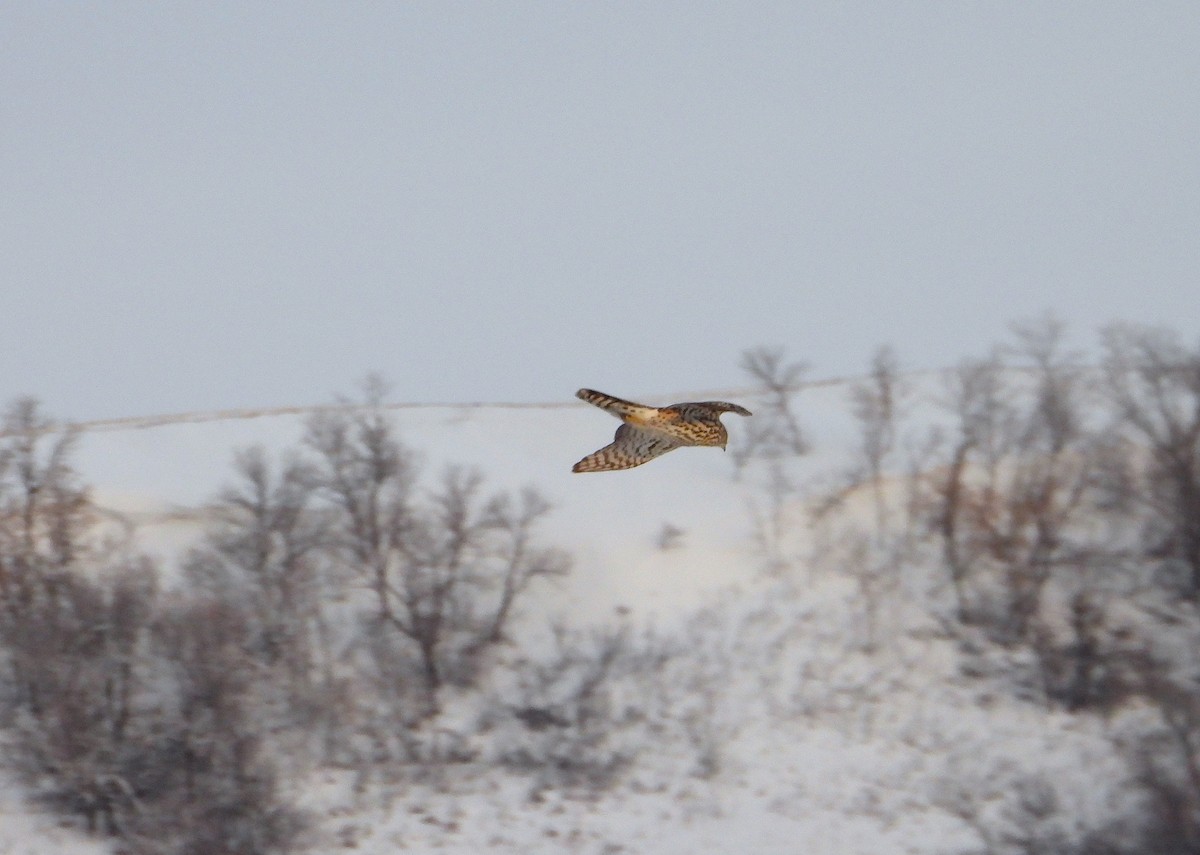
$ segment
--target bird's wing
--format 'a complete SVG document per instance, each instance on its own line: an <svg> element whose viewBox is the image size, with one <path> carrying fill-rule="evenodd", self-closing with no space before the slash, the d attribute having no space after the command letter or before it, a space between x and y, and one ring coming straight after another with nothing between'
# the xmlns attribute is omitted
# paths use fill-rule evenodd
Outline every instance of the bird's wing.
<svg viewBox="0 0 1200 855"><path fill-rule="evenodd" d="M658 412L657 408L651 407L622 399L590 389L581 389L576 392L577 397L602 409L620 418L632 418L636 421L644 421L651 418Z"/></svg>
<svg viewBox="0 0 1200 855"><path fill-rule="evenodd" d="M695 402L676 404L664 409L695 407L705 408L718 413L732 412L742 416L750 416L753 414L747 409L737 404L721 401L705 401L701 402Z"/></svg>
<svg viewBox="0 0 1200 855"><path fill-rule="evenodd" d="M574 465L573 473L622 470L638 466L681 446L681 442L656 432L647 431L630 424L623 424L617 430L614 442L587 456Z"/></svg>

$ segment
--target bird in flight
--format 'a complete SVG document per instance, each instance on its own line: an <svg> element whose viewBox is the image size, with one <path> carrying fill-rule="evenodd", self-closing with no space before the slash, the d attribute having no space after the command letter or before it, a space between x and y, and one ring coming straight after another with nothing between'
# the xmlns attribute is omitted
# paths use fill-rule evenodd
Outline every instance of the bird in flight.
<svg viewBox="0 0 1200 855"><path fill-rule="evenodd" d="M728 434L720 419L721 413L732 412L748 417L752 413L739 405L720 401L688 402L662 407L653 407L624 400L589 389L580 389L576 394L579 398L600 408L621 419L624 423L618 428L613 442L584 458L574 465L573 473L619 470L636 467L681 446L718 446L724 449L728 440Z"/></svg>

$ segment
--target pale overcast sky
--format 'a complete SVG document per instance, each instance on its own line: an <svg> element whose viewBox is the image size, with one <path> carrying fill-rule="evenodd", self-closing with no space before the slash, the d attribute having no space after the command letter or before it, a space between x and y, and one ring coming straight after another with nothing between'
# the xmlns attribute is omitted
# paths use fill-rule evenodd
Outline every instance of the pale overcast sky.
<svg viewBox="0 0 1200 855"><path fill-rule="evenodd" d="M397 401L565 401L583 384L622 394L738 386L738 353L757 344L783 344L818 377L860 372L877 344L892 343L909 368L947 366L1003 336L1008 322L1053 310L1085 341L1114 319L1172 326L1194 343L1200 328L1200 2L1185 2L555 3L4 3L0 10L0 317L3 321L0 402L33 393L57 416L76 419L324 402L374 369L391 380Z"/></svg>

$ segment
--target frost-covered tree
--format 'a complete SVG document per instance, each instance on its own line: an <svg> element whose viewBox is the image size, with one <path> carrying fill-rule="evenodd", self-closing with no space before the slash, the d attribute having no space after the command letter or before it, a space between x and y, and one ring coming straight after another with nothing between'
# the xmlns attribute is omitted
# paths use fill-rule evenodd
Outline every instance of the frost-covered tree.
<svg viewBox="0 0 1200 855"><path fill-rule="evenodd" d="M88 494L69 461L77 439L76 431L57 425L43 414L36 399L22 398L9 405L0 420L0 600L9 607L22 607L40 596L51 595L60 576L86 557L96 547L91 536L95 513Z"/></svg>
<svg viewBox="0 0 1200 855"><path fill-rule="evenodd" d="M299 815L284 803L274 786L274 761L261 746L267 723L258 714L250 639L251 614L204 598L187 588L162 595L157 567L97 533L98 515L71 464L74 433L57 429L28 399L10 406L0 440L0 721L13 729L2 759L23 777L35 798L84 819L89 830L119 837L130 855L236 852L258 855L286 852L300 827Z"/></svg>
<svg viewBox="0 0 1200 855"><path fill-rule="evenodd" d="M564 574L570 565L564 552L536 545L532 533L551 506L534 489L526 489L516 498L507 495L483 496L483 475L473 470L450 466L432 492L420 492L415 456L399 441L383 403L384 385L372 380L363 403L324 412L310 422L305 444L316 453L315 474L330 512L328 543L342 565L365 581L373 596L373 622L377 628L385 628L408 649L426 693L427 710L435 709L438 690L447 682L470 682L486 648L502 641L518 599L536 579ZM377 637L389 657L391 642Z"/></svg>
<svg viewBox="0 0 1200 855"><path fill-rule="evenodd" d="M1104 367L1108 395L1118 418L1118 428L1127 437L1135 463L1127 469L1126 495L1144 510L1147 554L1161 562L1165 574L1180 577L1184 594L1200 601L1200 348L1188 350L1170 331L1117 325L1106 330Z"/></svg>
<svg viewBox="0 0 1200 855"><path fill-rule="evenodd" d="M1063 349L1063 329L1056 321L1046 320L1015 327L1016 345L995 351L985 359L965 362L949 376L947 403L955 423L942 465L931 476L936 498L931 519L941 541L943 560L952 583L959 620L986 624L995 637L1012 644L1026 640L1047 583L1056 571L1077 566L1089 556L1078 529L1095 468L1094 437L1083 424L1084 379L1072 355ZM1018 357L1016 366L1006 362L1006 353Z"/></svg>

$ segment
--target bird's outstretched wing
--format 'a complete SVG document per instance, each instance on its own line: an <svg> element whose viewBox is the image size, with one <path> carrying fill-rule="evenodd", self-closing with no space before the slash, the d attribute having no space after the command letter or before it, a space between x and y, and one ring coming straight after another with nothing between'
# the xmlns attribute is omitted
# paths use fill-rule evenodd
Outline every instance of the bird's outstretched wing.
<svg viewBox="0 0 1200 855"><path fill-rule="evenodd" d="M576 392L577 397L606 411L619 418L632 418L637 421L644 421L654 416L658 412L656 408L622 399L590 389L581 389Z"/></svg>
<svg viewBox="0 0 1200 855"><path fill-rule="evenodd" d="M616 431L614 442L587 456L575 464L572 471L577 473L621 470L636 467L681 446L680 442L656 432L647 431L630 424L622 424Z"/></svg>
<svg viewBox="0 0 1200 855"><path fill-rule="evenodd" d="M714 413L732 412L739 415L748 417L752 415L751 411L740 405L723 401L707 401L703 402L691 402L672 405L672 407L679 408L687 407L702 408L706 409Z"/></svg>

